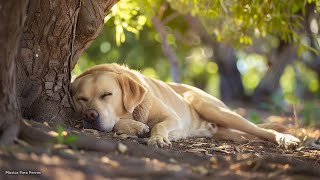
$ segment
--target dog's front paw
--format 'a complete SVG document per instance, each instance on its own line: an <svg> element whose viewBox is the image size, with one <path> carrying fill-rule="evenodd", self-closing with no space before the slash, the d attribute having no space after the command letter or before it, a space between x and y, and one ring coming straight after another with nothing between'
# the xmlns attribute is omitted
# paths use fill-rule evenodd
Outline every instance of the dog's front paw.
<svg viewBox="0 0 320 180"><path fill-rule="evenodd" d="M280 146L285 148L286 149L294 149L299 146L300 142L301 141L297 138L291 135L287 134L280 134L276 136L276 140Z"/></svg>
<svg viewBox="0 0 320 180"><path fill-rule="evenodd" d="M160 147L161 148L165 147L170 148L172 144L171 143L169 139L167 138L169 137L164 137L160 135L153 135L153 137L152 135L148 141L148 145L156 147Z"/></svg>
<svg viewBox="0 0 320 180"><path fill-rule="evenodd" d="M125 134L135 136L139 136L139 137L143 136L147 133L149 132L149 128L147 125L137 121L133 120L120 120L114 127L114 132L118 134Z"/></svg>

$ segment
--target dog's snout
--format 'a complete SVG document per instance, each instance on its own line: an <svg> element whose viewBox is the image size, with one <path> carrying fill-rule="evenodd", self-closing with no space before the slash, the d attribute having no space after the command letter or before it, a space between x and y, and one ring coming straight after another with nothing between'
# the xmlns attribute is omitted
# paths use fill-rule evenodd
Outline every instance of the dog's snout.
<svg viewBox="0 0 320 180"><path fill-rule="evenodd" d="M95 121L99 119L99 114L96 110L92 109L87 109L89 110L85 110L83 113L83 119L87 121Z"/></svg>

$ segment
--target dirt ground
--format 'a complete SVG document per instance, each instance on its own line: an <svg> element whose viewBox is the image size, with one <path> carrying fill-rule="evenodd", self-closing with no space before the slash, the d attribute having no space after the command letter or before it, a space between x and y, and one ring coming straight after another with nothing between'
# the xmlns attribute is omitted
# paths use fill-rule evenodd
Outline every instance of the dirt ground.
<svg viewBox="0 0 320 180"><path fill-rule="evenodd" d="M105 133L92 130L83 131L113 144L117 144L116 149L107 153L105 152L87 151L70 148L64 145L31 145L21 140L17 140L16 145L9 147L0 147L0 179L6 180L13 179L75 179L79 180L84 179L196 179L286 179L320 179L320 149L314 148L309 141L320 137L320 130L313 128L295 128L289 126L289 132L300 138L303 142L300 147L294 150L285 150L272 143L260 140L251 141L245 144L241 144L228 141L217 141L213 139L199 138L190 139L173 142L172 148L168 149L161 149L145 146L145 140L126 136L118 136L111 133Z"/></svg>

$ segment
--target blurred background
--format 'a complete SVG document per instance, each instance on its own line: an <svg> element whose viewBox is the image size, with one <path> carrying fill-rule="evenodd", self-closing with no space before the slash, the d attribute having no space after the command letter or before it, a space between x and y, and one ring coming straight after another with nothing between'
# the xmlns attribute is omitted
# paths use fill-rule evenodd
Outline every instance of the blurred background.
<svg viewBox="0 0 320 180"><path fill-rule="evenodd" d="M112 63L127 64L130 68L138 70L144 75L160 79L164 81L173 81L189 84L200 88L222 100L232 107L248 107L263 110L282 116L288 116L301 120L301 124L309 126L320 126L320 81L319 26L320 20L319 1L311 0L257 0L253 1L247 0L229 0L223 1L197 0L121 0L112 9L110 14L105 19L105 25L103 31L100 35L82 55L72 73L74 77L93 65L105 63ZM261 121L261 111L251 110L250 112L244 113L250 120L257 123Z"/></svg>

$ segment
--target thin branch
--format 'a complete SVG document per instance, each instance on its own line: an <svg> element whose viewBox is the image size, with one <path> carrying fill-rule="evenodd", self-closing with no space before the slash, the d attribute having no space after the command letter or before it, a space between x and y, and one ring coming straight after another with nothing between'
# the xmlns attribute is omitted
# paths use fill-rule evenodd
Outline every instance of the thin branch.
<svg viewBox="0 0 320 180"><path fill-rule="evenodd" d="M173 13L163 19L162 22L164 25L168 24L169 22L176 18L180 16L180 13L176 12Z"/></svg>
<svg viewBox="0 0 320 180"><path fill-rule="evenodd" d="M175 53L167 41L167 34L164 23L161 20L161 18L167 6L166 3L164 3L159 10L159 12L151 19L154 26L156 30L159 34L160 36L162 49L164 53L167 57L169 61L171 74L172 78L174 82L181 82L180 77L179 62L177 57Z"/></svg>

